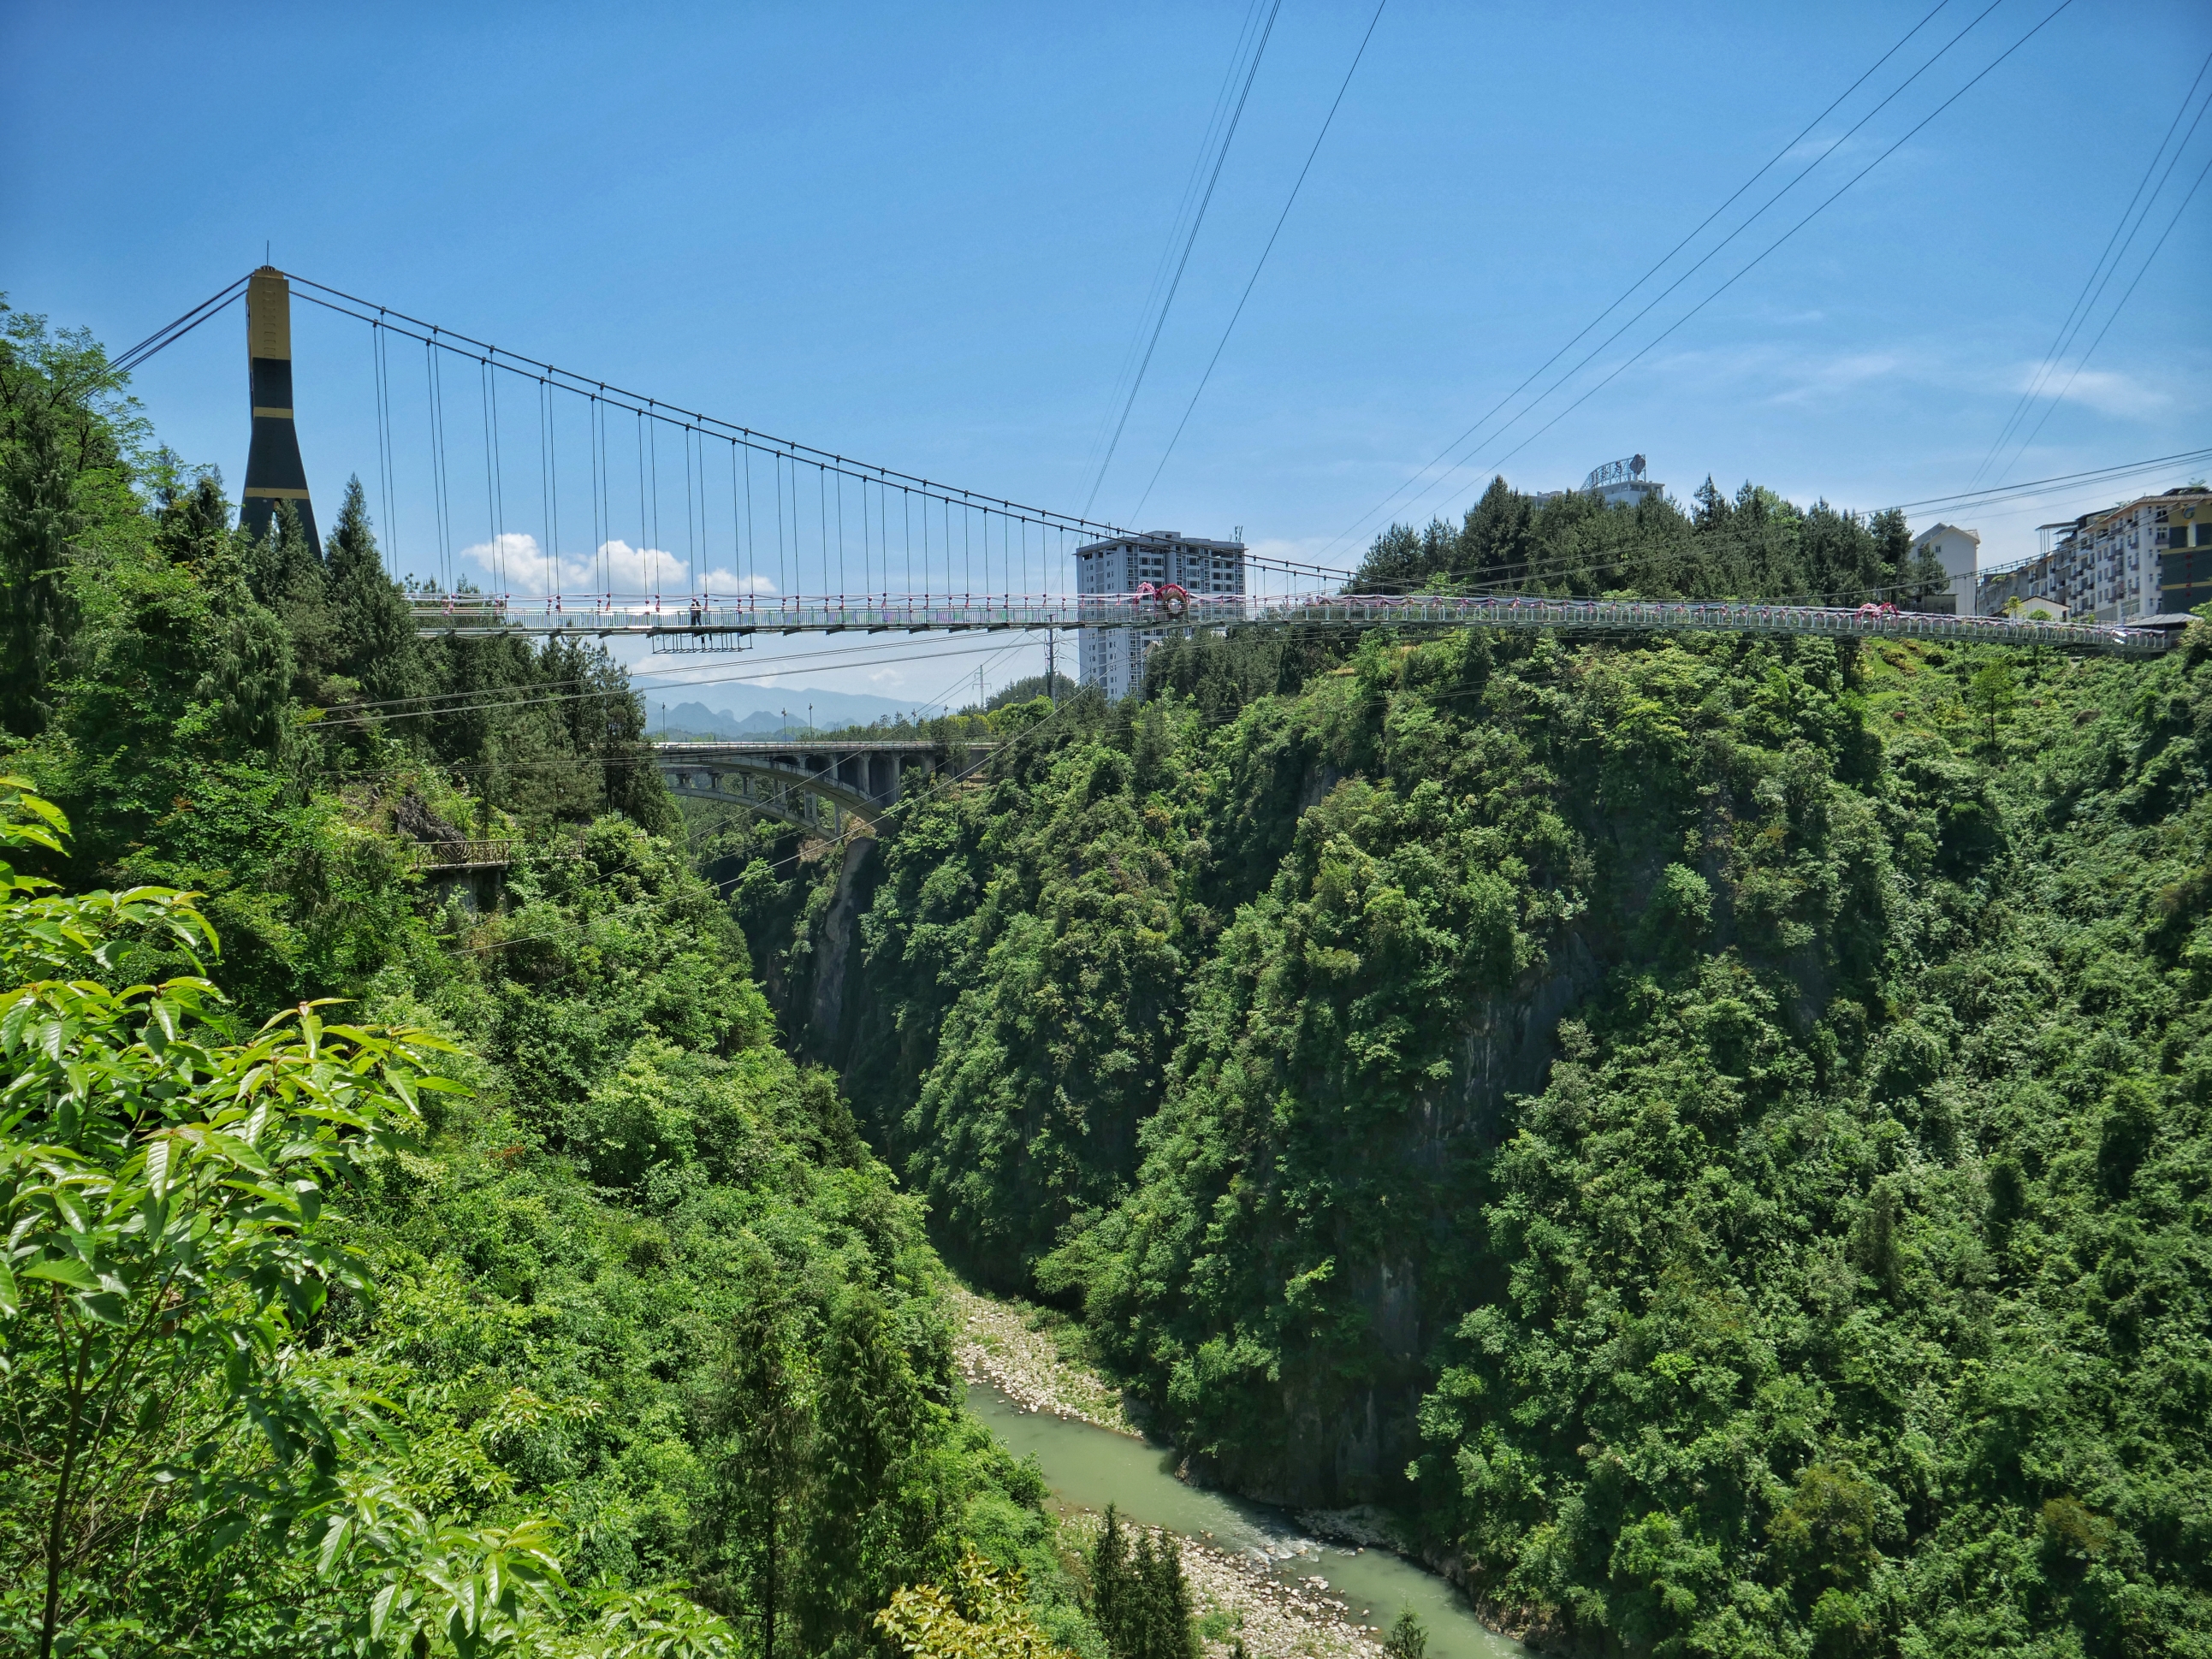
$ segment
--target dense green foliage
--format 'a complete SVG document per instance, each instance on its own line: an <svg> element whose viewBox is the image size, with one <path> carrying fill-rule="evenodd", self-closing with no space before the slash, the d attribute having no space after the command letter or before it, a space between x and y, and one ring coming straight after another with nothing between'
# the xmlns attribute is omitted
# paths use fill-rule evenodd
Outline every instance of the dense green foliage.
<svg viewBox="0 0 2212 1659"><path fill-rule="evenodd" d="M1115 1507L1109 1504L1090 1558L1091 1614L1105 1641L1109 1659L1198 1659L1197 1638L1178 1547L1171 1537L1121 1525Z"/></svg>
<svg viewBox="0 0 2212 1659"><path fill-rule="evenodd" d="M1408 645L1371 635L1337 669L1297 642L1196 641L1163 658L1144 707L1000 710L1008 746L981 786L906 813L866 904L838 1045L862 1127L930 1202L939 1244L983 1277L1080 1302L1099 1344L1202 1465L1245 1489L1303 1501L1383 1500L1492 1607L1563 1640L1671 1652L2197 1651L2212 1641L2212 1065L2203 998L2212 966L2212 648L2201 638L2152 663L1732 636L1587 644L1507 635ZM1893 533L1779 510L1797 544ZM823 893L830 878L763 863L755 877ZM1589 532L1635 534L1626 508Z"/></svg>
<svg viewBox="0 0 2212 1659"><path fill-rule="evenodd" d="M1664 495L1650 495L1632 508L1608 507L1590 492L1566 491L1540 499L1516 491L1498 477L1457 526L1434 520L1422 531L1396 526L1376 539L1352 582L1360 592L1496 586L1516 592L1582 595L1620 592L1651 598L1758 598L1832 605L1887 599L1910 607L1945 592L1945 573L1928 550L1914 551L1903 513L1890 508L1865 520L1821 502L1802 510L1771 491L1747 483L1730 499L1707 479L1686 513Z"/></svg>
<svg viewBox="0 0 2212 1659"><path fill-rule="evenodd" d="M2212 638L2146 663L1765 638L1200 638L1158 653L1144 705L1018 698L943 730L1002 740L988 769L909 799L880 848L827 848L726 815L679 847L620 671L589 650L413 638L355 489L318 560L289 521L241 538L218 484L155 453L94 347L10 313L0 349L0 757L67 810L75 838L35 805L0 897L10 1087L0 1127L8 1406L0 1616L16 1646L51 1622L82 1652L1041 1653L1187 1650L1159 1555L1083 1570L1058 1554L1038 1480L958 1411L929 1237L984 1279L1061 1298L1203 1470L1285 1499L1382 1502L1490 1607L1566 1645L1666 1655L2212 1651ZM1928 590L1899 524L1705 489L1692 511L1522 498L1499 486L1459 526L1383 537L1369 582L1846 598ZM419 849L471 838L507 843L497 887L418 872ZM267 1146L235 1099L283 1073L307 1126ZM112 1401L88 1439L71 1400Z"/></svg>
<svg viewBox="0 0 2212 1659"><path fill-rule="evenodd" d="M287 514L261 541L239 535L218 482L152 453L95 348L12 314L0 358L0 573L10 635L0 757L61 806L9 797L21 870L0 872L7 1093L0 1106L1 1263L0 1647L109 1654L854 1654L893 1644L874 1617L902 1588L957 1580L967 1551L1023 1586L1024 1627L1097 1657L1032 1465L1015 1464L961 1408L921 1211L858 1137L833 1078L784 1054L729 909L698 876L640 741L643 714L618 667L586 648L416 638L354 487L318 560ZM502 842L498 878L420 872L441 847Z"/></svg>

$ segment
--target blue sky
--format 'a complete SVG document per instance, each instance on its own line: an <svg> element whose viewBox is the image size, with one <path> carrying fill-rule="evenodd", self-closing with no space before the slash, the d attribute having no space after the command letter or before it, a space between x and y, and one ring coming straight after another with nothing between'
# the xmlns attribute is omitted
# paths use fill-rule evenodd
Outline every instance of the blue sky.
<svg viewBox="0 0 2212 1659"><path fill-rule="evenodd" d="M1084 506L1102 422L1249 7L1218 6L431 8L7 7L0 19L11 94L0 107L0 283L15 306L128 344L261 259L526 353L848 455L1073 511ZM1371 510L1594 315L1896 42L1930 5L1438 5L1390 0L1293 213L1141 523L1348 563L1372 532ZM1942 494L1973 480L2212 46L2212 10L2186 0L2078 1L1720 298L1503 465L1516 483L1552 489L1634 451L1680 496L1708 475L1862 508ZM1096 517L1127 523L1367 27L1372 6L1285 0ZM2207 182L2010 477L2033 478L2212 443L2212 182ZM2002 0L1954 48L1565 393L1478 460L1511 447L1905 132L2047 13L2056 0ZM164 440L239 480L247 430L240 316L234 309L153 361L136 386ZM295 315L301 444L326 517L348 473L376 470L365 331ZM933 660L903 642L863 663L817 656L784 665L784 680L915 698L1035 669L1034 649ZM1737 208L1761 201L1988 3L1957 0ZM1966 515L1993 561L2032 551L2034 524L2110 500L2115 488L2007 503ZM2197 130L2103 307L2108 311L2212 150L2212 118ZM1417 515L1460 510L1489 474L1480 467L1413 500ZM778 647L686 675L771 672Z"/></svg>

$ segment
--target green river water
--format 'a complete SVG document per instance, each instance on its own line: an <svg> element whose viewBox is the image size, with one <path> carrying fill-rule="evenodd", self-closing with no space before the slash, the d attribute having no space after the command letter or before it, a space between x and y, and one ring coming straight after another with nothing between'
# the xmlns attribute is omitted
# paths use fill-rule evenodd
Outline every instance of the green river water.
<svg viewBox="0 0 2212 1659"><path fill-rule="evenodd" d="M1311 1538L1290 1512L1188 1485L1174 1477L1175 1454L1163 1447L1051 1414L1025 1411L994 1387L969 1385L968 1405L1018 1456L1035 1452L1052 1492L1065 1504L1097 1511L1113 1503L1125 1515L1267 1563L1267 1571L1289 1582L1319 1575L1364 1623L1386 1629L1402 1608L1412 1610L1429 1631L1429 1659L1533 1659L1532 1650L1483 1627L1463 1597L1446 1581L1381 1548L1359 1549Z"/></svg>

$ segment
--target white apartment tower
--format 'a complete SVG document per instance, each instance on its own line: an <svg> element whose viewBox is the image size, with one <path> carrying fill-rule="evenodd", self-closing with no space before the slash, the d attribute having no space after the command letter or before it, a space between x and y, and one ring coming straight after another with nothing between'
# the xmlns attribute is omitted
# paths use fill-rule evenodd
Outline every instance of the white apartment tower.
<svg viewBox="0 0 2212 1659"><path fill-rule="evenodd" d="M1193 539L1169 530L1092 543L1075 550L1078 595L1133 594L1143 586L1179 586L1194 597L1245 594L1244 545L1240 542ZM1142 690L1145 659L1151 647L1179 629L1084 629L1079 641L1079 676L1082 684L1099 686L1109 700L1118 701Z"/></svg>
<svg viewBox="0 0 2212 1659"><path fill-rule="evenodd" d="M2058 611L2071 617L2128 624L2184 615L2212 599L2212 493L2200 483L2129 501L2106 510L2038 527L2045 545L2038 556L2009 563L1980 579L1977 609L1982 615L2002 614L2008 607L2032 605Z"/></svg>

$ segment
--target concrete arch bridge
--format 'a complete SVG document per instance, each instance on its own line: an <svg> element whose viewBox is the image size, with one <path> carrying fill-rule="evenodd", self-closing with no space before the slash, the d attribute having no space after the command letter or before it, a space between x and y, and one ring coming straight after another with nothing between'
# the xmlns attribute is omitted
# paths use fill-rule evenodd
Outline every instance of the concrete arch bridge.
<svg viewBox="0 0 2212 1659"><path fill-rule="evenodd" d="M670 743L653 744L657 766L672 794L742 806L775 820L831 838L860 827L871 830L907 791L954 770L946 744L926 739L854 737ZM962 745L972 760L987 756L996 745L986 741Z"/></svg>

